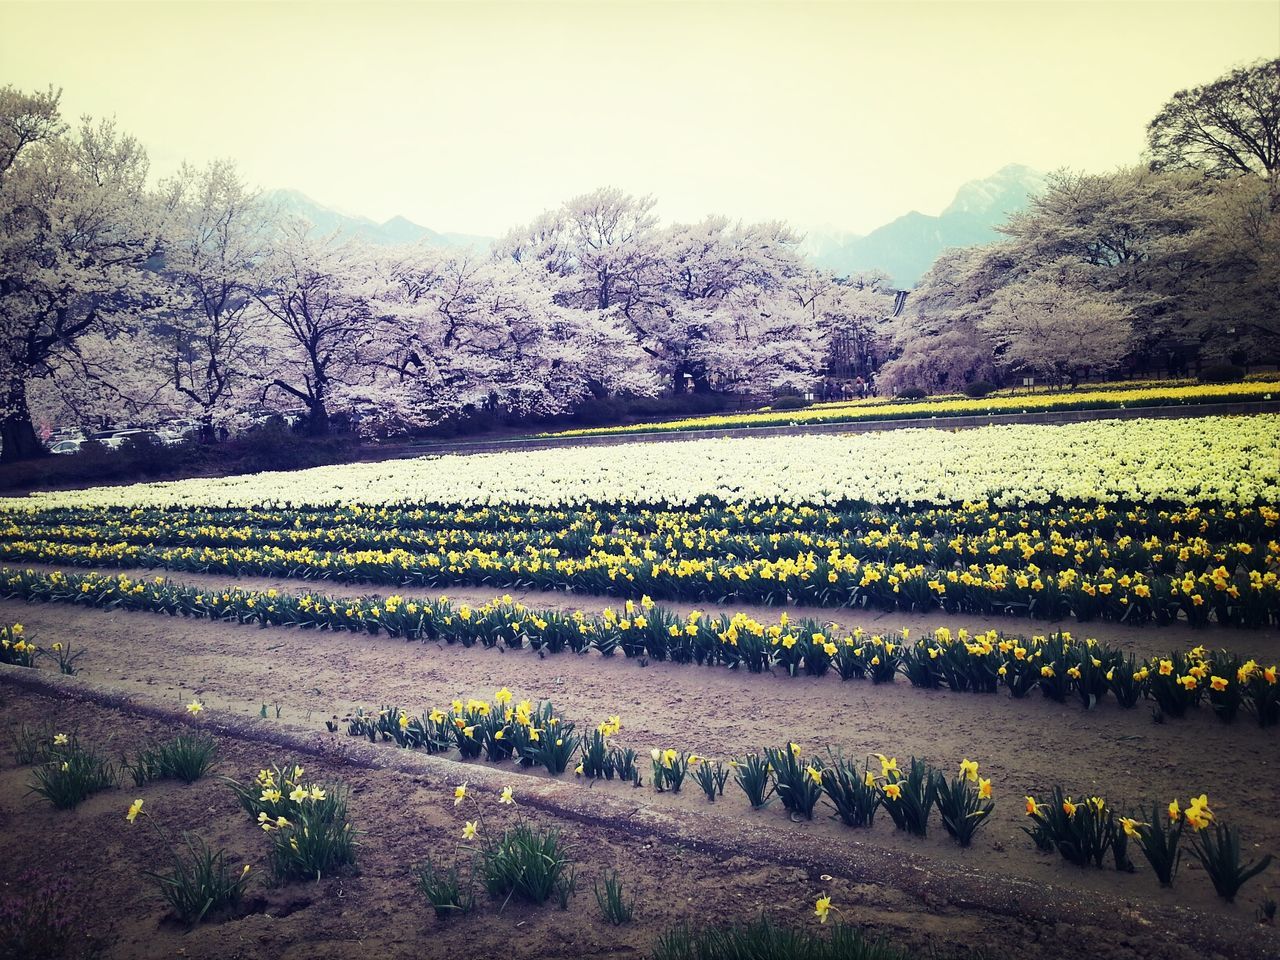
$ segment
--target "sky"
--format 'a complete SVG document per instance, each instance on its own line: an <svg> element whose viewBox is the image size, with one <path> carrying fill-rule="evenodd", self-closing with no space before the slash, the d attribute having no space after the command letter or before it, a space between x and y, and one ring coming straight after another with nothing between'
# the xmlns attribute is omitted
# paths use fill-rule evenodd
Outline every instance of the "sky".
<svg viewBox="0 0 1280 960"><path fill-rule="evenodd" d="M1065 167L1103 172L1139 160L1146 123L1175 90L1212 80L1233 66L1280 54L1280 1L1255 2L893 2L536 2L306 3L302 2L28 3L0 0L0 83L24 89L62 87L65 115L112 116L148 147L157 176L188 162L231 157L258 187L298 189L322 203L381 221L398 214L435 229L495 236L572 196L605 184L656 197L662 218L684 222L717 212L746 220L783 219L799 227L865 232L913 209L938 214L962 184L1017 161L1043 171Z"/></svg>

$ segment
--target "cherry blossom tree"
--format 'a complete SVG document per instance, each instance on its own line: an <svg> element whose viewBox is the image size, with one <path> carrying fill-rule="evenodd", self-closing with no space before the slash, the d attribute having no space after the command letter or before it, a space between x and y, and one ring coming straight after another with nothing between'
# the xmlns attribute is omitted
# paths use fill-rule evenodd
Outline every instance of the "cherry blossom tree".
<svg viewBox="0 0 1280 960"><path fill-rule="evenodd" d="M85 121L73 134L66 134L58 117L56 93L25 95L6 87L0 94L0 281L0 459L7 462L40 454L43 449L34 430L27 391L33 381L51 376L59 365L76 363L76 343L88 334L131 330L160 296L156 274L146 268L159 251L166 210L164 199L147 192L147 156L137 141L117 131L113 123Z"/></svg>
<svg viewBox="0 0 1280 960"><path fill-rule="evenodd" d="M379 345L377 325L370 303L372 267L369 252L356 241L333 234L319 236L310 224L296 220L283 225L256 271L255 296L270 320L264 329L268 351L261 395L265 399L283 398L302 404L307 412L307 431L316 436L329 431L331 407L344 391L364 389L372 382Z"/></svg>
<svg viewBox="0 0 1280 960"><path fill-rule="evenodd" d="M271 222L267 209L230 162L217 161L199 170L184 165L170 188L177 196L177 211L165 241L164 272L173 285L169 308L156 334L163 347L162 362L170 374L173 389L196 407L204 441L213 441L215 417L229 413L237 392L247 388L265 369L266 316L254 296L255 269L265 253Z"/></svg>

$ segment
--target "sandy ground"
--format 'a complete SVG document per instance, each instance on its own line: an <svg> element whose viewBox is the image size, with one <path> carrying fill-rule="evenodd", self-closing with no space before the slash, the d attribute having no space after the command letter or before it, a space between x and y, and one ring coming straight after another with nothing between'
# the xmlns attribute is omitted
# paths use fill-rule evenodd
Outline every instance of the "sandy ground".
<svg viewBox="0 0 1280 960"><path fill-rule="evenodd" d="M583 814L594 805L619 810L616 798L591 798L576 804L555 797L584 792L572 783L535 783L485 770L472 772L473 793L491 796L497 783L510 779L523 803L516 811L488 806L494 829L522 816L561 828L580 865L579 889L566 914L553 905L499 907L481 897L477 912L441 923L412 891L412 865L430 856L447 861L457 855L456 840L468 808L453 808L450 785L457 778L437 775L432 760L362 745L349 756L288 754L266 741L271 725L249 720L238 734L220 734L217 774L246 779L267 762L296 758L313 778L352 786L351 817L361 833L359 868L347 876L274 888L264 883L266 841L215 775L189 786L165 783L108 790L69 812L57 812L24 796L28 774L4 755L0 772L0 885L30 870L67 875L82 903L86 925L111 958L196 958L479 957L646 957L658 933L674 923L750 919L765 910L778 921L812 925L812 901L823 892L831 895L843 921L937 958L1002 955L1010 958L1085 955L1111 960L1273 957L1280 944L1276 929L1250 924L1244 905L1218 916L1169 909L1169 903L1047 886L1022 886L1025 901L1000 904L991 890L971 896L946 890L946 870L931 870L911 852L879 861L852 839L835 847L817 843L781 818L700 843L699 811L651 818L652 829L627 816ZM165 908L139 871L165 862L165 839L190 829L257 871L247 901L237 915L187 931L165 916ZM25 690L0 672L0 725L49 721L111 751L128 751L141 741L174 733L174 722L130 705L113 707ZM617 868L638 904L635 922L617 929L601 921L590 884L606 868ZM359 762L361 750L419 762L422 769L386 769ZM124 809L135 796L143 798L153 821L128 825ZM1000 885L970 870L969 889ZM985 872L990 850L972 850ZM678 833L681 820L694 824L694 837Z"/></svg>
<svg viewBox="0 0 1280 960"><path fill-rule="evenodd" d="M1022 831L1024 794L1044 797L1057 782L1077 797L1097 793L1119 804L1160 801L1207 792L1220 816L1241 828L1248 851L1280 851L1280 777L1276 730L1262 730L1246 719L1228 727L1204 710L1183 720L1154 724L1146 707L1125 711L1109 701L1090 713L1075 703L917 690L902 682L887 687L837 679L745 674L722 669L598 657L453 647L375 637L185 620L163 616L0 601L0 622L22 622L41 645L68 640L87 651L82 677L97 688L119 691L132 699L178 707L196 695L213 711L248 716L279 703L283 718L322 731L325 718L343 716L355 707L394 704L416 710L509 687L518 698L550 699L564 716L587 727L614 713L623 717L622 743L646 753L653 746L673 746L717 758L794 740L813 751L830 746L858 759L874 752L923 756L948 769L966 757L978 760L995 785L998 808L970 851L955 847L935 820L935 834L922 841L897 834L887 817L857 838L887 858L909 852L1010 877L1059 884L1083 893L1154 901L1229 913L1252 911L1263 895L1266 879L1247 887L1237 908L1220 907L1205 876L1190 862L1174 891L1161 891L1144 863L1136 876L1081 870L1037 853ZM679 797L602 783L594 790L623 794L636 805L707 811L732 832L747 819L841 843L851 832L833 820L791 825L779 809L755 815L732 789L728 801L709 806L692 784Z"/></svg>

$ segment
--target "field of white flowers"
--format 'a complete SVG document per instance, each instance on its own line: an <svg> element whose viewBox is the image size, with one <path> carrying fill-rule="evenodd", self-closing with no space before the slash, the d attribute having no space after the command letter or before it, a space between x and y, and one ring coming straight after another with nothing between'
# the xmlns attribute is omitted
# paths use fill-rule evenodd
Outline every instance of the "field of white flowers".
<svg viewBox="0 0 1280 960"><path fill-rule="evenodd" d="M728 503L825 505L856 502L914 507L984 500L1005 507L1055 503L1252 504L1280 502L1280 415L1177 420L1096 421L1077 424L996 426L961 431L913 430L867 434L707 440L548 449L331 466L300 471L45 493L0 501L3 510L118 506L122 507L383 504L427 504L464 507L510 505L569 508L590 503L687 505L709 498Z"/></svg>

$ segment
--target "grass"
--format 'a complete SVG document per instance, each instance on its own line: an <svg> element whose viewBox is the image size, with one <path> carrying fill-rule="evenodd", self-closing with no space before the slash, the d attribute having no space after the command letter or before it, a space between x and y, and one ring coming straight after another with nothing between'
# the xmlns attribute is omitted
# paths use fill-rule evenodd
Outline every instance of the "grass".
<svg viewBox="0 0 1280 960"><path fill-rule="evenodd" d="M481 850L477 867L490 897L504 899L504 903L513 898L540 905L572 884L572 862L558 830L537 828L521 823L505 832L501 838Z"/></svg>
<svg viewBox="0 0 1280 960"><path fill-rule="evenodd" d="M652 960L907 960L909 954L878 941L868 941L858 929L839 924L834 925L828 934L792 929L777 925L763 917L748 924L695 929L682 925L668 931L658 939Z"/></svg>
<svg viewBox="0 0 1280 960"><path fill-rule="evenodd" d="M141 786L152 781L170 779L190 784L205 776L213 765L217 752L217 744L213 738L204 734L182 734L171 740L144 749L138 754L133 763L126 766L136 785Z"/></svg>
<svg viewBox="0 0 1280 960"><path fill-rule="evenodd" d="M143 874L156 885L176 917L189 926L197 925L210 912L236 906L242 898L249 879L249 865L237 871L229 866L225 850L212 851L202 839L185 834L182 847L171 849L172 871L164 874L148 871Z"/></svg>
<svg viewBox="0 0 1280 960"><path fill-rule="evenodd" d="M49 761L35 768L28 792L33 793L50 803L56 809L73 809L90 796L117 784L117 774L115 768L96 754L91 748L83 746L73 737L64 748L51 755Z"/></svg>

